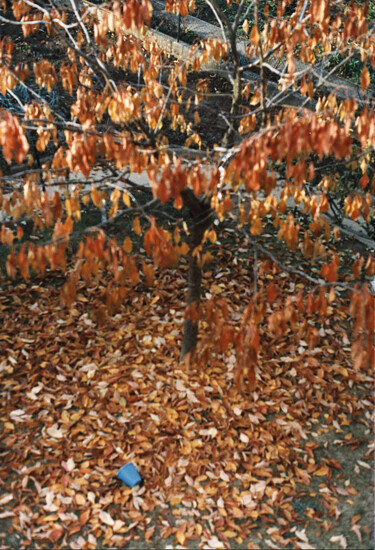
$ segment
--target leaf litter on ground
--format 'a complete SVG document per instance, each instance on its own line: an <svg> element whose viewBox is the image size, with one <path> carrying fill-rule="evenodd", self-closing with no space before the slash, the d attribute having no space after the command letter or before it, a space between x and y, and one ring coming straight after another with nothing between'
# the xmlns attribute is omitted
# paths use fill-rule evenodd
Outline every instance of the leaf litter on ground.
<svg viewBox="0 0 375 550"><path fill-rule="evenodd" d="M0 302L3 324L0 330L1 431L0 540L3 548L108 548L117 547L142 548L304 548L371 547L371 467L374 452L372 374L369 368L353 369L350 352L345 298L339 296L323 324L318 326L320 342L311 350L304 341L287 334L274 339L262 328L256 387L252 392L241 391L235 384L236 356L232 347L223 355L212 349L208 358L189 368L178 361L183 312L184 277L176 271L161 272L152 289L140 286L130 289L116 315L107 317L100 303L101 284L81 285L73 310L61 307L58 289L44 285L17 283L4 290ZM241 262L219 272L205 272L206 300L226 297L233 320L241 318L244 303L252 292L251 269ZM130 489L115 479L118 469L131 460L144 478L144 485ZM285 273L277 282L284 293L294 293L296 279Z"/></svg>

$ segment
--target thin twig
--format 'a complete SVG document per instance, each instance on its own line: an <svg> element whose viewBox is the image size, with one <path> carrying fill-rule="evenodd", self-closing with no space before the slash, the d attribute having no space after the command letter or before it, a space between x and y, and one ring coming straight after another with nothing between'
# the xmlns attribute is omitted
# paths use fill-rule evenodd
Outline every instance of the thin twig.
<svg viewBox="0 0 375 550"><path fill-rule="evenodd" d="M258 277L257 260L257 250L255 247L254 252L254 263L253 267L254 277L254 285L253 294L256 295L258 289L258 285L257 281Z"/></svg>
<svg viewBox="0 0 375 550"><path fill-rule="evenodd" d="M287 266L277 259L275 255L254 240L248 232L242 227L242 232L247 240L256 248L266 255L271 258L273 262L279 266L283 270L298 275L319 286L324 287L340 287L357 293L364 294L363 291L349 285L345 283L338 282L325 282L321 280L315 278L298 269Z"/></svg>

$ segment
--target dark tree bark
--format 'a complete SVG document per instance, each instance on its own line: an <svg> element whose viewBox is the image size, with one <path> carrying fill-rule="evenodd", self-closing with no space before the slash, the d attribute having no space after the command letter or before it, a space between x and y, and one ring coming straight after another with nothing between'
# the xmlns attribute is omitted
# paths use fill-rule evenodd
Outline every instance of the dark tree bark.
<svg viewBox="0 0 375 550"><path fill-rule="evenodd" d="M189 354L193 353L197 345L198 329L198 319L197 317L199 308L201 291L201 268L197 260L197 256L193 254L194 249L201 244L205 232L211 224L213 219L213 212L207 199L203 200L196 197L191 189L185 189L181 194L184 205L188 208L191 216L191 221L189 229L190 233L190 244L188 274L188 291L187 304L189 311L184 324L183 335L180 357L180 362Z"/></svg>

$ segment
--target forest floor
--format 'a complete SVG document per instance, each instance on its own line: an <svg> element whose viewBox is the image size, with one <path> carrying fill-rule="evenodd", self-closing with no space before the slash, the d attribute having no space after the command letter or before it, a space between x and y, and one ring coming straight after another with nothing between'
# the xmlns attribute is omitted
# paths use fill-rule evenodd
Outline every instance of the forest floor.
<svg viewBox="0 0 375 550"><path fill-rule="evenodd" d="M82 283L73 309L68 310L60 303L59 279L54 273L44 281L16 282L4 288L0 297L2 324L0 331L0 506L0 548L10 548L274 548L373 548L374 535L373 470L374 457L373 418L373 375L370 368L354 368L350 350L351 330L347 298L338 292L323 322L317 314L306 317L319 331L319 340L311 350L306 342L288 330L282 337L271 339L266 326L261 326L260 352L255 391L234 384L237 366L234 347L221 354L206 340L208 325L201 322L200 354L190 368L178 362L183 320L186 266L158 273L151 288L141 281L129 290L116 314L108 317L103 307L101 294L106 282L100 279L90 285ZM232 243L223 242L211 267L204 273L204 302L220 307L225 299L232 322L240 321L253 290L253 255L232 237ZM284 294L292 297L298 289L306 289L305 282L286 272L270 272L258 266L258 287L273 276ZM115 479L120 466L133 461L145 482L132 490Z"/></svg>

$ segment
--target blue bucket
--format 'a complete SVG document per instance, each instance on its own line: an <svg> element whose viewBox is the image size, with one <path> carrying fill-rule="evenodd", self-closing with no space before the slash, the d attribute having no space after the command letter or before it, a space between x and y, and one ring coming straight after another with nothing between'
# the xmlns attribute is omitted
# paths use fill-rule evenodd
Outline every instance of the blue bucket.
<svg viewBox="0 0 375 550"><path fill-rule="evenodd" d="M137 470L134 464L131 462L125 465L119 470L117 474L117 478L119 479L130 487L134 487L136 485L141 483L142 479Z"/></svg>

